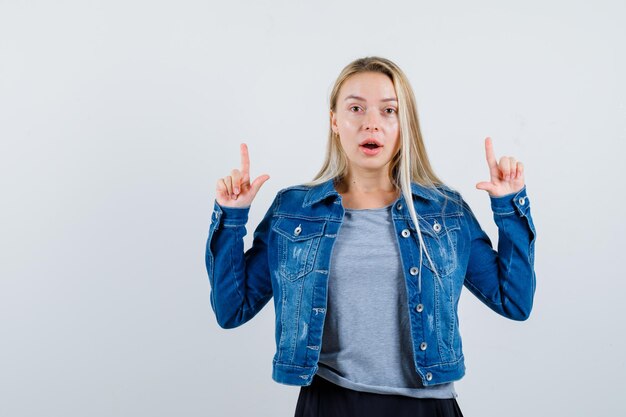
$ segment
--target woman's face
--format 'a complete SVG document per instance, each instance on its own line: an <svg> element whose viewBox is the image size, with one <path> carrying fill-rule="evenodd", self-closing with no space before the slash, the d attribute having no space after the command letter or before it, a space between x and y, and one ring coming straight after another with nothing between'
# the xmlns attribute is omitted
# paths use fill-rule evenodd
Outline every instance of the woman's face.
<svg viewBox="0 0 626 417"><path fill-rule="evenodd" d="M399 124L397 112L398 106L397 98L393 84L390 78L384 74L373 72L363 72L349 77L343 84L339 92L335 113L331 110L331 126L334 132L339 134L341 145L349 160L350 170L359 169L367 171L379 171L386 176L388 172L389 165L399 146Z"/></svg>

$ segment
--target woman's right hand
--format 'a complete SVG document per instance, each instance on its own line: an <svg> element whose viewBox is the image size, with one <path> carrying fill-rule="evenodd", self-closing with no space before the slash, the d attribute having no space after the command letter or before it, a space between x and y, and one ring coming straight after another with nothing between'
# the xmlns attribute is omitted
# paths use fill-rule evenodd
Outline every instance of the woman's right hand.
<svg viewBox="0 0 626 417"><path fill-rule="evenodd" d="M269 179L269 175L265 174L258 177L250 184L249 168L250 164L247 145L243 142L240 146L241 158L241 170L235 169L231 170L231 175L222 178L217 181L216 196L217 203L221 206L239 208L249 207L256 195L262 185Z"/></svg>

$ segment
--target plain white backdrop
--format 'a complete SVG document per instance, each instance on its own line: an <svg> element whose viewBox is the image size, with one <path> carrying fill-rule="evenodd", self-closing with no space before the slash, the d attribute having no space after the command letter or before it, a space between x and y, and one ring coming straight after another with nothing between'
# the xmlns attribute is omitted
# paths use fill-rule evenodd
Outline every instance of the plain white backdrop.
<svg viewBox="0 0 626 417"><path fill-rule="evenodd" d="M623 167L626 136L626 5L621 1L434 2L170 1L0 1L0 415L8 417L44 416L292 416L299 388L275 383L270 376L274 348L274 314L272 302L248 324L234 330L219 329L210 306L204 251L217 180L239 165L239 142L249 143L252 175L271 174L252 206L246 243L278 189L312 179L322 163L328 125L328 94L337 74L351 59L374 54L392 59L406 72L415 90L424 137L436 172L465 197L492 238L496 237L487 194L474 188L475 183L488 178L482 139L492 136L497 156L513 155L526 164L528 190L538 234L536 249L537 290L532 318L519 324L495 315L465 290L459 312L468 372L456 386L465 416L625 416L626 368L624 241L625 237Z"/></svg>

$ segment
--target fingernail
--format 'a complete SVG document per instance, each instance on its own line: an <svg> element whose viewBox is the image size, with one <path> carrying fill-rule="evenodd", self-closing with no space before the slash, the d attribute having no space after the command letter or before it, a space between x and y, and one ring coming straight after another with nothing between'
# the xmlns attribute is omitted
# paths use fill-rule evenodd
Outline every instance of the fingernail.
<svg viewBox="0 0 626 417"><path fill-rule="evenodd" d="M239 194L239 188L234 188L234 192L235 194Z"/></svg>

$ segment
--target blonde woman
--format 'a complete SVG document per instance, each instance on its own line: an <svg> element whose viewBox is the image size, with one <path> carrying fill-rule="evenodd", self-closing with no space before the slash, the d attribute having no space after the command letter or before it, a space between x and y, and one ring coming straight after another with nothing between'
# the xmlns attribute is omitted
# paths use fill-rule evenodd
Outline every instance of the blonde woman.
<svg viewBox="0 0 626 417"><path fill-rule="evenodd" d="M488 192L499 236L497 252L459 193L443 185L432 170L422 139L414 96L406 75L393 62L376 56L354 60L342 70L331 92L328 143L325 163L312 182L281 189L255 231L252 247L243 253L243 241L249 208L268 175L251 180L247 145L241 144L241 167L217 182L214 209L206 249L206 262L211 288L210 301L220 327L233 328L253 318L273 296L276 315L276 352L273 359L273 379L280 383L301 386L295 416L314 416L461 416L454 384L466 372L456 309L463 285L495 312L514 320L525 320L531 312L535 288L535 275L533 265L535 232L526 191L522 164L509 156L496 161L490 138L484 140L490 179L475 186Z"/></svg>

